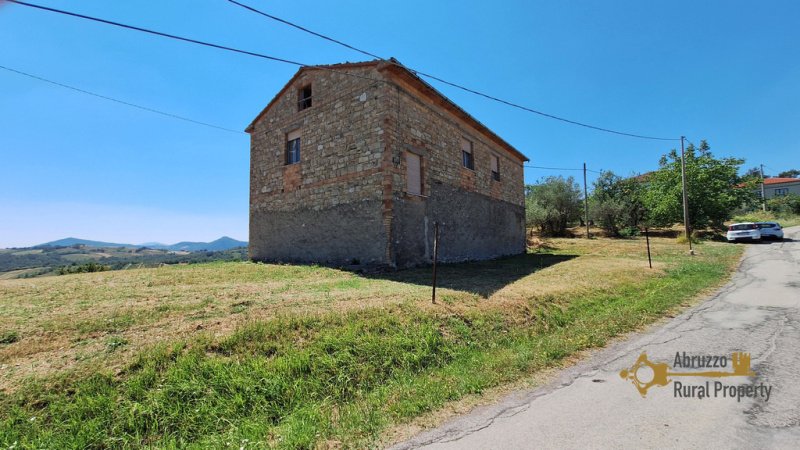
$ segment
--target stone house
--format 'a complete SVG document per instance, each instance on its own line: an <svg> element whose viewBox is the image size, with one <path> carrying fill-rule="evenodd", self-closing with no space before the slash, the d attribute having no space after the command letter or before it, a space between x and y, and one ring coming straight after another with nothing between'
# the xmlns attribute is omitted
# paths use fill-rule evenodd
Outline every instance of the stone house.
<svg viewBox="0 0 800 450"><path fill-rule="evenodd" d="M333 265L356 264L397 268L429 263L432 259L434 221L440 224L439 260L449 262L492 258L525 252L523 163L529 159L434 88L394 60L302 67L285 85L246 129L251 138L249 251L251 259L265 261L310 262Z"/></svg>
<svg viewBox="0 0 800 450"><path fill-rule="evenodd" d="M800 178L781 178L773 177L773 178L764 178L764 192L766 199L770 199L791 194L800 195Z"/></svg>

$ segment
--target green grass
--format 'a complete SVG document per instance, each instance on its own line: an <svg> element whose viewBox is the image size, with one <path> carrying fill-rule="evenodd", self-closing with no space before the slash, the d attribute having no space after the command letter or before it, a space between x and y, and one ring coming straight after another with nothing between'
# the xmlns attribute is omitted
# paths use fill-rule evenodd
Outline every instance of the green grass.
<svg viewBox="0 0 800 450"><path fill-rule="evenodd" d="M483 295L497 289L480 282L468 300L450 293L455 301L477 305L457 308L448 306L436 307L413 301L372 305L343 312L287 313L268 320L252 320L226 335L201 334L155 345L141 352L120 371L66 372L30 379L22 389L0 396L0 445L33 448L225 447L230 446L296 448L327 446L363 447L377 445L386 429L469 395L515 380L555 364L582 349L601 346L615 336L641 327L725 279L741 253L741 247L707 243L697 245L698 257L687 257L681 248L661 241L657 261L665 267L660 274L610 287L565 294L530 295L508 307L481 307ZM638 241L581 243L565 241L551 253L573 254L578 245L588 245L587 261L602 264L625 257L642 261ZM367 289L374 280L334 275L327 269L301 267L295 274L314 273L323 280L310 288L320 295L351 288ZM108 352L127 345L127 340L115 334L107 340ZM232 305L234 315L245 313L251 304ZM442 272L469 271L471 266L458 265ZM393 278L424 276L421 272ZM514 259L501 264L520 264Z"/></svg>
<svg viewBox="0 0 800 450"><path fill-rule="evenodd" d="M734 217L732 223L743 222L777 221L784 227L788 227L800 225L800 215L788 214L776 214L770 211L765 212L761 211L755 211L750 213Z"/></svg>

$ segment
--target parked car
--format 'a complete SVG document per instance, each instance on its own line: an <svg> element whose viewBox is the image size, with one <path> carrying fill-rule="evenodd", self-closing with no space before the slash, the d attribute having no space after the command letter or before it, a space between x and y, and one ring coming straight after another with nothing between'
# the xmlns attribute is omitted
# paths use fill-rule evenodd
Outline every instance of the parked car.
<svg viewBox="0 0 800 450"><path fill-rule="evenodd" d="M758 225L763 239L771 239L782 240L784 236L783 230L780 224L776 222L758 222L757 225Z"/></svg>
<svg viewBox="0 0 800 450"><path fill-rule="evenodd" d="M730 225L726 237L729 242L734 242L740 240L756 240L760 241L762 236L760 227L756 223L748 222L743 223L737 223Z"/></svg>

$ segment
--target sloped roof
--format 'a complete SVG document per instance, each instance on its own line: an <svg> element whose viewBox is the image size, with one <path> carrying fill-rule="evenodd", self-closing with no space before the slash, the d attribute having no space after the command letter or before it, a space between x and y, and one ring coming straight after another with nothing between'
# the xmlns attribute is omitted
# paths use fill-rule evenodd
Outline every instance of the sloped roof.
<svg viewBox="0 0 800 450"><path fill-rule="evenodd" d="M255 125L273 106L304 72L311 70L321 70L346 71L351 69L374 66L378 68L379 72L386 74L388 78L395 82L404 81L416 89L418 93L442 107L452 114L460 118L489 139L505 149L512 155L524 162L530 161L525 155L495 133L428 83L393 58L389 60L376 60L361 62L348 62L328 65L312 66L303 66L294 75L245 129L248 133L252 132Z"/></svg>
<svg viewBox="0 0 800 450"><path fill-rule="evenodd" d="M764 184L767 185L786 183L793 183L800 182L800 178L780 178L774 177L776 178L765 178L764 180Z"/></svg>

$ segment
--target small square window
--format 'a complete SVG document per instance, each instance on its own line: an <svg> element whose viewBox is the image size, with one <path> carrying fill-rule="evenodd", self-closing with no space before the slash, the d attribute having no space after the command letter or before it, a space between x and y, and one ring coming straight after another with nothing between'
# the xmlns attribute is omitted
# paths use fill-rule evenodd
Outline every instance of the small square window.
<svg viewBox="0 0 800 450"><path fill-rule="evenodd" d="M500 181L499 162L499 157L495 155L491 155L491 174L492 178L496 181Z"/></svg>
<svg viewBox="0 0 800 450"><path fill-rule="evenodd" d="M472 142L466 139L461 139L462 161L463 167L468 168L466 169L474 170L474 163L473 146Z"/></svg>
<svg viewBox="0 0 800 450"><path fill-rule="evenodd" d="M298 163L300 159L301 137L300 130L296 130L287 134L286 145L285 159L287 165Z"/></svg>
<svg viewBox="0 0 800 450"><path fill-rule="evenodd" d="M298 112L308 108L312 107L312 89L311 85L307 85L298 90Z"/></svg>

